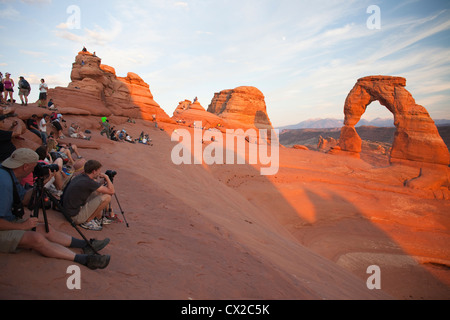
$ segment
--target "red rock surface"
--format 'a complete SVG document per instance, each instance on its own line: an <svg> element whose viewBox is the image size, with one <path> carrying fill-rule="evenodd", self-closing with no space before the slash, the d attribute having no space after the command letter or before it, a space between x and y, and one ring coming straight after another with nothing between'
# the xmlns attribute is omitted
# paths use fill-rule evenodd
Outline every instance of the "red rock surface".
<svg viewBox="0 0 450 320"><path fill-rule="evenodd" d="M88 53L80 52L77 56L73 65L71 75L71 82L67 88L59 87L50 90L48 95L54 102L62 114L104 116L118 116L136 118L151 120L154 114L159 121L170 121L170 117L160 107L154 100L149 85L142 80L137 74L129 72L126 77L117 77L114 68L106 65L101 65L101 59Z"/></svg>
<svg viewBox="0 0 450 320"><path fill-rule="evenodd" d="M448 166L450 162L450 154L433 121L424 107L416 104L411 94L405 88L407 79L399 77L379 76L371 76L359 79L347 98L344 107L345 120L340 141L341 150L357 153L361 152L361 141L354 128L366 110L367 106L374 101L378 101L394 115L394 123L397 129L391 153L391 162L402 161L415 161Z"/></svg>
<svg viewBox="0 0 450 320"><path fill-rule="evenodd" d="M215 94L208 108L208 112L212 113L231 123L237 123L241 126L246 125L244 126L260 129L266 129L271 130L273 128L267 113L264 94L260 90L254 87L247 86L244 86L233 89L225 90Z"/></svg>
<svg viewBox="0 0 450 320"><path fill-rule="evenodd" d="M441 137L435 124L424 107L417 104L410 93L405 89L406 79L401 77L379 76L369 76L358 80L356 84L347 97L344 109L345 119L339 143L340 150L334 149L331 153L339 153L344 152L355 157L359 157L362 142L354 127L366 110L367 106L374 101L378 101L393 114L396 131L390 155L390 162L422 168L421 175L412 180L405 183L409 187L423 189L434 189L448 186L450 182L448 172L448 166L450 162L450 154L446 145Z"/></svg>
<svg viewBox="0 0 450 320"><path fill-rule="evenodd" d="M226 128L226 120L223 119L216 115L206 111L200 103L199 100L193 103L189 100L181 101L174 112L172 119L179 122L181 124L188 126L193 126L197 121L197 123L201 122L204 128L220 128L225 125Z"/></svg>
<svg viewBox="0 0 450 320"><path fill-rule="evenodd" d="M175 165L171 159L171 153L176 144L169 135L181 126L170 122L162 123L158 129L149 121L138 118L134 124L117 115L110 117L135 138L143 131L150 134L154 146L113 142L100 135L97 126L99 112L90 103L110 111L105 95L120 102L120 93L110 91L114 86L104 86L103 82L123 88L115 79L113 68L102 66L103 78L93 69L82 73L93 77L73 77L78 86L86 85L86 89L64 88L55 90L67 119L94 128L91 141L65 139L79 145L84 158L100 160L104 168L118 171L114 183L121 206L113 199L112 208L122 219L121 208L130 226L115 224L105 226L102 232L83 231L88 238L111 238L111 243L101 252L112 255L110 266L103 270L81 269L81 290L69 290L67 269L73 262L44 258L37 253L25 250L18 254L0 254L0 299L173 299L177 300L226 299L288 299L450 299L450 208L448 188L423 189L417 182L419 176L432 177L423 170L409 166L377 166L356 158L341 157L314 151L280 147L280 168L275 176L261 176L259 165ZM261 95L250 95L247 90L247 103L243 97L229 99L240 103L219 103L227 94L216 96L214 107L218 113L234 119L244 119L249 126L268 122L254 120L257 111L262 111ZM35 147L39 144L38 138L26 130L22 121L35 112L40 116L47 111L32 104L27 107L16 106L24 140L12 140L19 146ZM48 210L51 226L78 238L77 232L55 211ZM381 268L381 290L369 290L367 268L375 264ZM236 106L252 105L248 101L257 101L259 106L240 118ZM127 81L143 88L139 79L131 75ZM0 126L4 129L10 126L12 119L6 119ZM191 110L204 114L198 103ZM405 180L419 188L405 187ZM348 126L354 125L353 118L349 116Z"/></svg>

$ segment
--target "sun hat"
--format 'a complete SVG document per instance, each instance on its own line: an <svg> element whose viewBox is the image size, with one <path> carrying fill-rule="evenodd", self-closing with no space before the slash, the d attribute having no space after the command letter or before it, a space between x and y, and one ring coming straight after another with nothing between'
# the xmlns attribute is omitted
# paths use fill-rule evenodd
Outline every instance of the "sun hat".
<svg viewBox="0 0 450 320"><path fill-rule="evenodd" d="M37 163L39 161L39 157L37 153L34 151L30 149L24 148L23 148L15 150L12 155L2 163L2 166L11 169L16 169L24 165L25 164Z"/></svg>

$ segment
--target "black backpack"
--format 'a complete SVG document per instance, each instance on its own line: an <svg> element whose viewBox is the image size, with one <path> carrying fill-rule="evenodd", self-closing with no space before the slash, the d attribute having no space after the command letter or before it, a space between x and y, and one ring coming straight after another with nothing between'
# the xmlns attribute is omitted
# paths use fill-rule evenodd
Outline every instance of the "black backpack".
<svg viewBox="0 0 450 320"><path fill-rule="evenodd" d="M21 79L21 88L23 89L30 90L30 88L31 88L29 83L27 83L29 82L23 79L22 81Z"/></svg>

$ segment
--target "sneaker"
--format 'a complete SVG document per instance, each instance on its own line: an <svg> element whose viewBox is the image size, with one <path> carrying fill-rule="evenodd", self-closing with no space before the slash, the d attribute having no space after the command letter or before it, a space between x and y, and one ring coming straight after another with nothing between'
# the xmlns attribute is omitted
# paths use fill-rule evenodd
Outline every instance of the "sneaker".
<svg viewBox="0 0 450 320"><path fill-rule="evenodd" d="M102 227L94 220L93 220L86 222L80 225L83 228L88 230L97 231L101 231L102 229Z"/></svg>
<svg viewBox="0 0 450 320"><path fill-rule="evenodd" d="M100 225L109 225L113 223L113 221L105 216L105 218L104 216L101 220L97 220L97 223Z"/></svg>
<svg viewBox="0 0 450 320"><path fill-rule="evenodd" d="M95 253L91 247L91 246L98 252L104 248L109 244L110 240L111 239L107 238L103 240L98 240L92 239L89 241L91 245L90 247L89 245L84 248L83 249L84 254L93 254Z"/></svg>
<svg viewBox="0 0 450 320"><path fill-rule="evenodd" d="M91 269L94 270L99 269L103 269L107 267L110 261L110 255L90 255L87 257L87 261L86 266Z"/></svg>

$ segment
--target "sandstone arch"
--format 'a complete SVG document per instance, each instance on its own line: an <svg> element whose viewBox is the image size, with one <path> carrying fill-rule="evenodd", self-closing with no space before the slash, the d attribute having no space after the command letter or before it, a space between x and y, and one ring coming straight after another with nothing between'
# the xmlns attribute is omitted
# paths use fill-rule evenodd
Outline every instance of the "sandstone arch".
<svg viewBox="0 0 450 320"><path fill-rule="evenodd" d="M424 107L416 104L411 94L405 89L406 79L401 77L381 76L369 76L358 80L356 84L347 97L344 108L345 120L341 133L339 145L342 151L358 156L361 151L361 139L354 128L370 103L377 101L384 106L393 114L396 131L390 157L390 163L400 163L419 166L428 165L437 165L448 166L450 162L450 156L449 151L439 133L435 124Z"/></svg>

